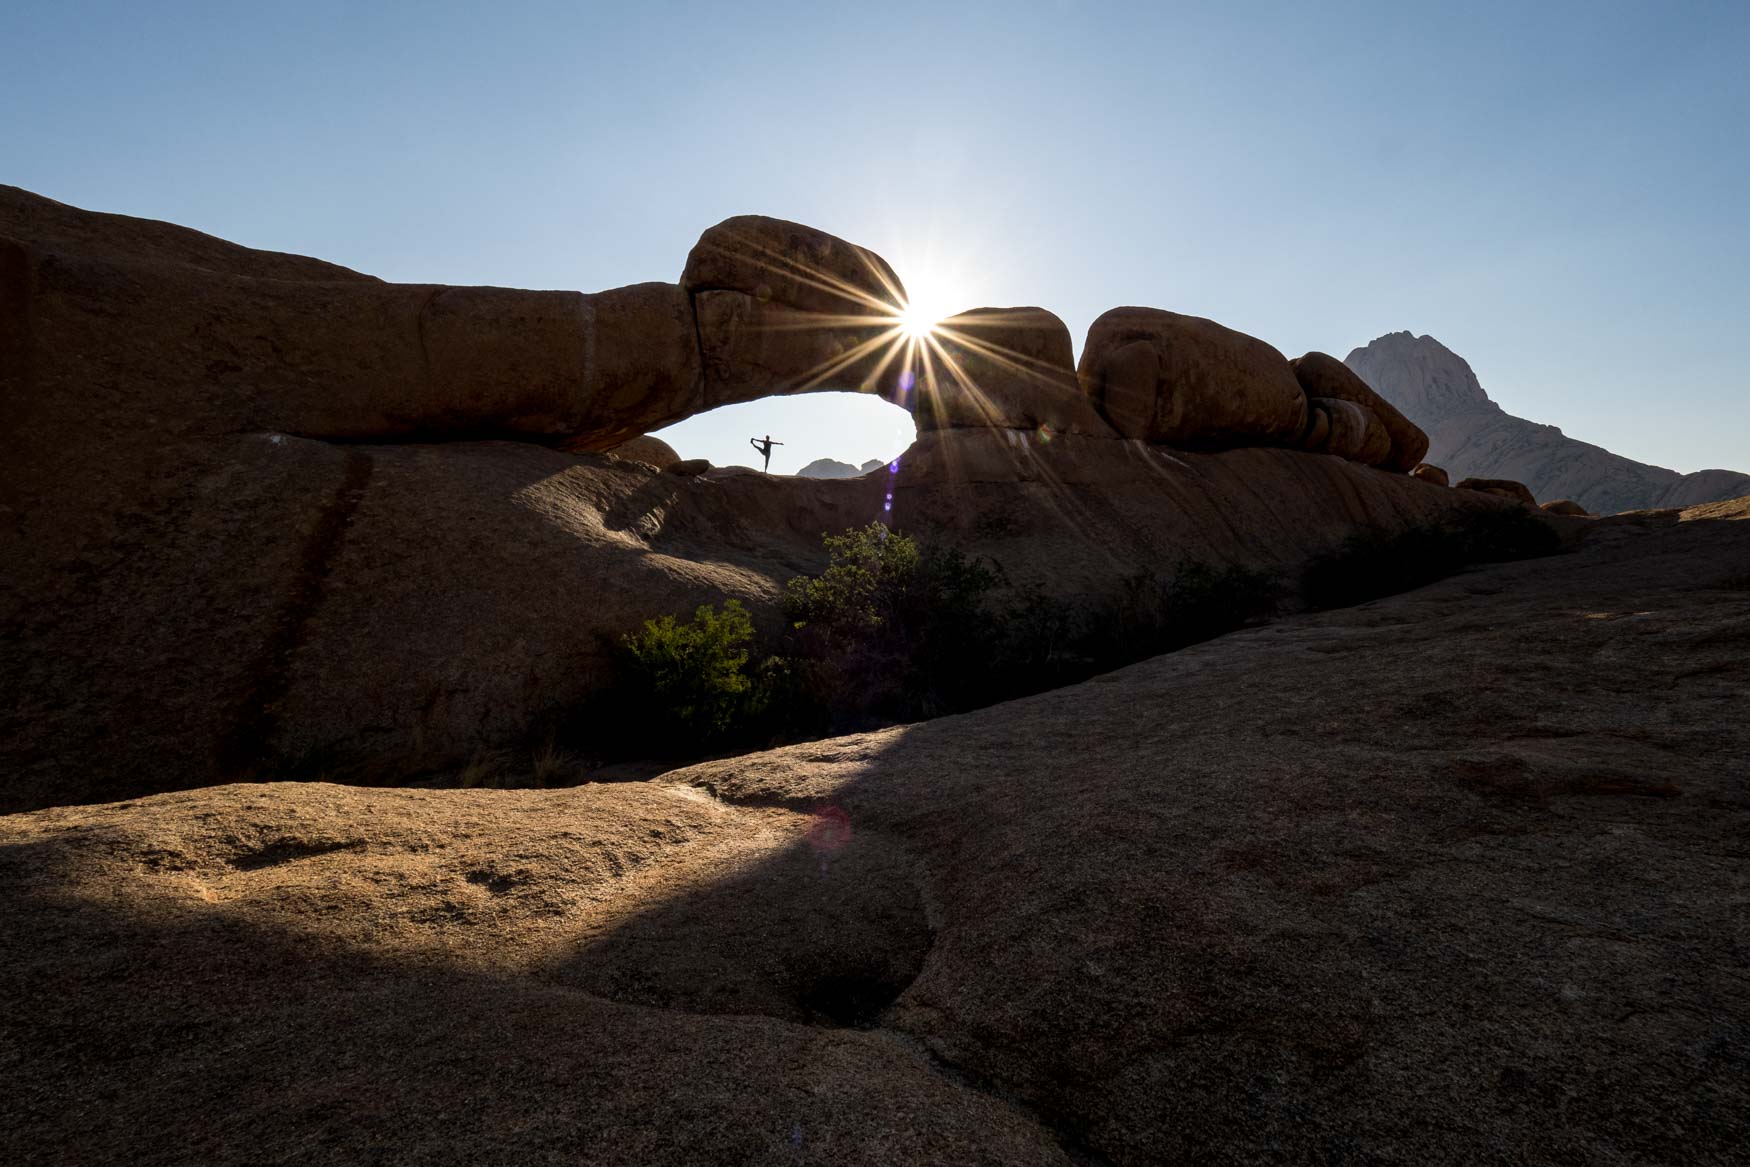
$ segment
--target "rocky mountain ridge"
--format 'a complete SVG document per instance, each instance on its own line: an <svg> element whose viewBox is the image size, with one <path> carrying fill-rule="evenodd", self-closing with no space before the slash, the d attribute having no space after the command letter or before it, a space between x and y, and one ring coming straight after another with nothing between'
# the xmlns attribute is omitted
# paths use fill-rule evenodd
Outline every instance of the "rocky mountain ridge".
<svg viewBox="0 0 1750 1167"><path fill-rule="evenodd" d="M855 478L887 465L882 460L874 459L866 460L860 467L824 457L813 460L796 472L796 477L807 478L834 479Z"/></svg>
<svg viewBox="0 0 1750 1167"><path fill-rule="evenodd" d="M1608 514L1626 510L1690 506L1750 494L1750 474L1714 468L1688 474L1640 462L1565 435L1558 426L1538 423L1510 414L1488 396L1467 361L1431 336L1402 331L1387 334L1349 353L1346 364L1425 431L1431 440L1426 460L1446 469L1454 481L1469 477L1509 479L1524 483L1538 499L1572 499L1594 513Z"/></svg>

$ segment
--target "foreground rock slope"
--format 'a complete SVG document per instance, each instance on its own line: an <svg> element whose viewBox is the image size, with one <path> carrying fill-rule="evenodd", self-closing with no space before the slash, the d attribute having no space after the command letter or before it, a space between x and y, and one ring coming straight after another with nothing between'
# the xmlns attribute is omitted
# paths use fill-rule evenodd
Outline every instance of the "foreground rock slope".
<svg viewBox="0 0 1750 1167"><path fill-rule="evenodd" d="M1467 362L1430 336L1415 336L1407 331L1387 334L1350 353L1345 362L1377 391L1428 433L1427 461L1445 468L1455 480L1468 477L1507 479L1523 483L1540 499L1568 499L1595 513L1608 514L1634 509L1684 507L1750 494L1750 473L1714 469L1685 474L1632 460L1562 434L1561 429L1508 414L1486 394Z"/></svg>
<svg viewBox="0 0 1750 1167"><path fill-rule="evenodd" d="M9 1084L0 1158L70 1162L1135 1163L1736 1163L1750 1139L1750 788L1750 725L1750 501L1594 522L1579 553L1472 572L1390 600L1245 631L1070 688L972 714L691 767L645 782L542 791L365 790L314 784L237 785L0 817L0 1073Z"/></svg>

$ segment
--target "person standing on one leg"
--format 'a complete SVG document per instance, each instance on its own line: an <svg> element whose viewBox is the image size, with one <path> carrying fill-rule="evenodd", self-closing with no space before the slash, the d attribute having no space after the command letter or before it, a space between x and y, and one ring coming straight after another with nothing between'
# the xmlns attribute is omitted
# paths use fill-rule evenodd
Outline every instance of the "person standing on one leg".
<svg viewBox="0 0 1750 1167"><path fill-rule="evenodd" d="M750 445L763 455L765 472L769 473L771 451L773 447L785 443L772 441L769 434L762 438L750 438Z"/></svg>

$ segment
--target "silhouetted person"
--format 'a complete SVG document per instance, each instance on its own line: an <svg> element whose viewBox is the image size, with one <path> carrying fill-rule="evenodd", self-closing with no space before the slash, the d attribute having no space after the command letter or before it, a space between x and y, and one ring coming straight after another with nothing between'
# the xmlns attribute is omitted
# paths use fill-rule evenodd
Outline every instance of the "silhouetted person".
<svg viewBox="0 0 1750 1167"><path fill-rule="evenodd" d="M773 441L768 434L763 438L750 438L750 444L764 457L764 470L769 473L769 466L772 447L785 443Z"/></svg>

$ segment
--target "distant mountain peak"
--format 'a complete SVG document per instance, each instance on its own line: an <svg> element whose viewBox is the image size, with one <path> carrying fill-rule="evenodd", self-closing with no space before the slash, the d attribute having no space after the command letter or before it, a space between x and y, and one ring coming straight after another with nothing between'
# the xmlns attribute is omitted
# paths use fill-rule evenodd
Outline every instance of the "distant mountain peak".
<svg viewBox="0 0 1750 1167"><path fill-rule="evenodd" d="M886 464L879 460L867 460L860 468L831 458L819 458L807 464L796 473L797 477L834 479L857 477Z"/></svg>
<svg viewBox="0 0 1750 1167"><path fill-rule="evenodd" d="M1350 353L1344 362L1416 423L1426 427L1431 420L1464 413L1500 410L1485 392L1468 362L1430 335L1416 336L1408 330L1389 333Z"/></svg>
<svg viewBox="0 0 1750 1167"><path fill-rule="evenodd" d="M1623 510L1692 505L1750 494L1750 475L1714 469L1688 475L1638 462L1563 435L1561 429L1508 414L1486 394L1469 363L1432 336L1401 331L1388 333L1349 354L1345 362L1377 392L1427 432L1431 441L1426 460L1447 470L1452 478L1502 478L1522 482L1540 499L1570 498L1596 513L1607 514Z"/></svg>

